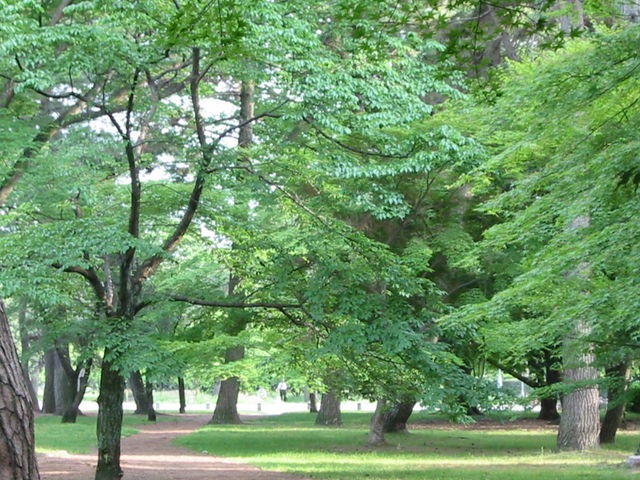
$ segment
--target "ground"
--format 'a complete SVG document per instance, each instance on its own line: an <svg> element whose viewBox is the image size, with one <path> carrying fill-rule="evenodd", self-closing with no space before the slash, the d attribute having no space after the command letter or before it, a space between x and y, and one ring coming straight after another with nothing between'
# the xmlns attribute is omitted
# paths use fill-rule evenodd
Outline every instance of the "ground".
<svg viewBox="0 0 640 480"><path fill-rule="evenodd" d="M210 415L181 415L173 420L167 420L154 424L138 427L139 433L122 439L122 466L125 472L124 480L205 480L210 478L220 480L303 480L302 476L275 472L266 472L252 466L210 455L197 453L182 447L171 445L172 440L176 437L190 433L208 422ZM61 452L50 452L38 456L42 480L89 480L93 478L97 454L94 452L84 455Z"/></svg>

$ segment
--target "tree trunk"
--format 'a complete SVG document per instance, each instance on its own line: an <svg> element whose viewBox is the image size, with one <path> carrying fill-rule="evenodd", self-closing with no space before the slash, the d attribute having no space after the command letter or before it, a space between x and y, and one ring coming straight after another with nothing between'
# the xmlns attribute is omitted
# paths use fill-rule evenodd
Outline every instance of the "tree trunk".
<svg viewBox="0 0 640 480"><path fill-rule="evenodd" d="M0 443L0 480L40 480L35 453L33 409L15 346L11 335L4 306L0 300L0 406L0 429L2 436Z"/></svg>
<svg viewBox="0 0 640 480"><path fill-rule="evenodd" d="M65 411L70 409L76 394L77 386L77 375L71 366L70 361L65 367L62 356L66 355L68 360L68 345L65 345L63 351L60 347L56 348L55 365L55 378L54 382L55 388L55 415L63 415Z"/></svg>
<svg viewBox="0 0 640 480"><path fill-rule="evenodd" d="M54 414L56 409L55 400L55 364L57 355L55 349L52 348L45 353L45 383L44 387L42 411L43 413Z"/></svg>
<svg viewBox="0 0 640 480"><path fill-rule="evenodd" d="M147 396L147 400L149 405L147 416L148 421L153 422L157 421L156 411L154 407L153 388L153 383L147 380L145 387L145 391Z"/></svg>
<svg viewBox="0 0 640 480"><path fill-rule="evenodd" d="M183 414L186 413L186 402L185 391L184 378L179 376L178 380L179 402L179 413Z"/></svg>
<svg viewBox="0 0 640 480"><path fill-rule="evenodd" d="M74 385L76 385L76 391L74 395L73 400L65 409L62 416L62 423L76 423L77 417L79 413L79 406L84 397L88 383L92 361L88 361L84 367L79 366L74 377Z"/></svg>
<svg viewBox="0 0 640 480"><path fill-rule="evenodd" d="M32 404L35 412L40 410L37 391L31 379L29 364L29 346L30 342L27 321L27 303L24 298L21 302L20 312L18 316L19 326L21 352L20 359L21 366Z"/></svg>
<svg viewBox="0 0 640 480"><path fill-rule="evenodd" d="M392 407L387 410L384 422L384 433L407 433L407 422L411 415L416 402L413 400L407 400L395 403Z"/></svg>
<svg viewBox="0 0 640 480"><path fill-rule="evenodd" d="M237 403L240 386L240 382L238 377L231 377L221 382L220 389L217 400L215 409L210 424L238 424L242 423L237 410ZM230 363L244 358L244 346L229 347L225 353L225 363Z"/></svg>
<svg viewBox="0 0 640 480"><path fill-rule="evenodd" d="M568 384L581 384L583 385L564 395L562 403L562 412L557 440L557 449L582 451L597 447L600 426L599 411L599 394L596 382L598 375L597 369L593 367L594 356L591 351L581 352L577 350L580 346L577 340L566 341L563 362L565 366L563 380ZM580 320L576 325L574 338L583 338L589 331L588 327Z"/></svg>
<svg viewBox="0 0 640 480"><path fill-rule="evenodd" d="M603 420L600 435L600 443L614 443L616 434L624 416L625 408L625 396L631 371L629 362L626 361L612 367L606 369L606 376L611 382L608 389L608 401L606 414Z"/></svg>
<svg viewBox="0 0 640 480"><path fill-rule="evenodd" d="M386 444L385 437L385 423L388 417L389 409L385 399L379 399L377 403L375 412L371 419L370 428L368 435L368 440L367 444L370 446L380 446Z"/></svg>
<svg viewBox="0 0 640 480"><path fill-rule="evenodd" d="M584 319L575 319L570 337L564 340L563 347L563 381L570 386L574 386L573 390L564 395L562 402L562 412L557 440L557 447L561 450L575 450L582 451L594 448L598 446L600 424L599 413L599 393L597 384L598 372L593 366L595 358L592 347L584 344L584 339L591 333L591 329ZM584 262L576 266L575 270L565 274L565 278L588 278L590 265ZM567 228L567 232L587 228L590 224L590 216L582 215L575 218Z"/></svg>
<svg viewBox="0 0 640 480"><path fill-rule="evenodd" d="M315 421L315 425L336 426L341 426L342 424L340 408L340 397L338 391L331 387L327 392L322 395L321 400L321 406Z"/></svg>
<svg viewBox="0 0 640 480"><path fill-rule="evenodd" d="M310 392L309 395L309 409L310 413L318 413L317 404L316 393L314 392Z"/></svg>
<svg viewBox="0 0 640 480"><path fill-rule="evenodd" d="M137 370L130 373L129 380L129 386L132 392L136 406L134 414L147 414L149 410L149 404L144 382L140 371Z"/></svg>
<svg viewBox="0 0 640 480"><path fill-rule="evenodd" d="M99 407L97 427L98 451L98 461L95 480L120 480L123 474L120 464L120 442L123 413L122 404L124 397L125 380L109 360L103 360L101 371L100 392L98 400ZM108 358L110 353L107 349L103 358Z"/></svg>
<svg viewBox="0 0 640 480"><path fill-rule="evenodd" d="M553 394L553 396L540 399L541 408L538 417L539 420L543 420L554 421L560 418L557 408L557 396ZM561 381L561 374L558 370L548 366L545 373L546 381L546 386L550 386Z"/></svg>
<svg viewBox="0 0 640 480"><path fill-rule="evenodd" d="M558 413L557 406L558 399L554 394L553 396L540 399L540 410L539 414L537 418L540 420L554 421L560 418L560 414Z"/></svg>

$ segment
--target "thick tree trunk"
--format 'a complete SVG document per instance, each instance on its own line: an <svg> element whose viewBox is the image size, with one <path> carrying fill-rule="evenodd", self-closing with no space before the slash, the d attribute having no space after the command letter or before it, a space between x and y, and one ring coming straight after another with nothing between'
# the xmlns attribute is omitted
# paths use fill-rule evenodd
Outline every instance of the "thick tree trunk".
<svg viewBox="0 0 640 480"><path fill-rule="evenodd" d="M593 366L595 358L592 347L584 343L584 339L591 333L591 327L582 319L575 319L570 337L565 340L563 346L563 381L574 388L562 398L562 412L557 440L557 447L561 450L575 450L582 451L598 447L600 425L599 412L599 393L597 384L598 372ZM564 274L568 279L575 278L588 278L590 266L584 262L576 266L575 270ZM574 231L586 228L590 225L590 218L587 214L575 218L567 228L567 231Z"/></svg>
<svg viewBox="0 0 640 480"><path fill-rule="evenodd" d="M378 446L386 444L385 437L385 423L387 419L389 411L389 408L385 399L379 399L377 403L375 412L371 419L370 428L368 435L368 440L367 444L370 446Z"/></svg>
<svg viewBox="0 0 640 480"><path fill-rule="evenodd" d="M45 373L45 380L42 409L43 413L47 413L51 414L55 413L56 408L55 395L55 366L57 354L54 348L45 352L45 363L44 367Z"/></svg>
<svg viewBox="0 0 640 480"><path fill-rule="evenodd" d="M593 367L594 356L591 351L582 352L578 350L581 346L576 340L566 342L563 362L565 366L563 379L569 386L576 383L583 385L564 395L562 403L562 412L557 440L557 447L562 450L575 450L582 451L598 447L600 423L598 407L599 407L599 394L596 382L598 377L597 369ZM576 325L574 338L583 338L588 332L588 327L580 320Z"/></svg>
<svg viewBox="0 0 640 480"><path fill-rule="evenodd" d="M240 387L240 382L238 377L231 377L221 382L220 390L218 396L214 413L210 422L212 424L238 424L242 423L237 410L237 403ZM225 363L230 363L244 358L244 346L235 346L227 349L225 353Z"/></svg>
<svg viewBox="0 0 640 480"><path fill-rule="evenodd" d="M157 421L156 410L155 412L153 393L153 383L147 380L145 387L145 391L147 396L147 400L149 405L147 416L148 421L153 422Z"/></svg>
<svg viewBox="0 0 640 480"><path fill-rule="evenodd" d="M124 397L125 380L115 368L110 361L103 360L101 372L100 387L100 392L98 400L99 407L97 427L98 451L98 461L95 480L118 480L122 478L123 473L120 466L120 442L123 413L122 404ZM108 358L110 352L105 351L105 358Z"/></svg>
<svg viewBox="0 0 640 480"><path fill-rule="evenodd" d="M317 404L316 393L314 392L310 392L309 395L309 409L310 413L318 413Z"/></svg>
<svg viewBox="0 0 640 480"><path fill-rule="evenodd" d="M387 410L384 421L384 433L407 433L407 423L413 411L413 409L416 403L414 400L407 400L395 403L392 407Z"/></svg>
<svg viewBox="0 0 640 480"><path fill-rule="evenodd" d="M2 437L0 444L0 480L40 480L35 453L33 413L33 409L15 346L11 335L4 306L0 300L0 430Z"/></svg>
<svg viewBox="0 0 640 480"><path fill-rule="evenodd" d="M315 425L336 426L341 426L342 424L340 406L340 397L338 391L332 388L331 388L321 396L321 406L315 421Z"/></svg>
<svg viewBox="0 0 640 480"><path fill-rule="evenodd" d="M73 403L76 394L77 374L73 370L70 363L64 368L62 355L66 355L68 360L68 345L64 345L64 350L56 349L55 366L55 379L54 383L55 387L55 413L62 416L64 412L70 409Z"/></svg>
<svg viewBox="0 0 640 480"><path fill-rule="evenodd" d="M179 413L183 414L186 413L186 402L185 389L184 378L179 376L178 380L179 402Z"/></svg>
<svg viewBox="0 0 640 480"><path fill-rule="evenodd" d="M144 382L140 371L132 371L129 376L129 386L132 392L136 406L134 414L147 414L149 410L149 404Z"/></svg>
<svg viewBox="0 0 640 480"><path fill-rule="evenodd" d="M606 376L610 379L611 383L608 390L608 402L606 414L603 420L600 435L600 443L614 443L616 434L624 416L625 408L625 400L624 396L627 389L631 369L629 362L622 362L622 363L606 369Z"/></svg>

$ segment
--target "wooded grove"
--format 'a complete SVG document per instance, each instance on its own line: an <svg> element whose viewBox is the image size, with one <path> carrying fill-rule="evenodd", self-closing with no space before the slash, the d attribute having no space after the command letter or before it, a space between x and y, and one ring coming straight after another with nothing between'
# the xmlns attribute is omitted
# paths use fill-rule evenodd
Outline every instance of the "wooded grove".
<svg viewBox="0 0 640 480"><path fill-rule="evenodd" d="M386 432L403 430L416 403L437 410L458 423L494 409L535 406L540 419L559 421L557 449L585 451L614 440L628 405L640 409L637 362L640 350L640 107L640 5L622 0L109 0L0 0L0 297L0 479L38 480L33 437L33 412L52 413L73 424L87 390L98 393L96 480L121 479L120 442L126 386L132 390L138 412L155 419L153 390L174 385L181 390L181 412L185 411L184 388L209 389L220 382L211 423L240 423L237 405L240 393L270 390L285 377L290 389L309 392L312 412L321 393L317 425L340 425L340 399L366 399L377 402L368 437L369 446L384 444ZM496 386L496 376L505 374L528 385L525 399ZM601 396L609 400L600 419Z"/></svg>

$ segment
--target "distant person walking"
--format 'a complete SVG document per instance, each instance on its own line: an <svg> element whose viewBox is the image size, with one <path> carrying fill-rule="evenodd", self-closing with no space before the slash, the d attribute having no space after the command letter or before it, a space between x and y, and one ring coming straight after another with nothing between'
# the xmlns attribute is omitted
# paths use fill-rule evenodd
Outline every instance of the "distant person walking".
<svg viewBox="0 0 640 480"><path fill-rule="evenodd" d="M286 403L286 398L288 386L284 379L282 379L278 384L275 391L279 392L281 400Z"/></svg>

